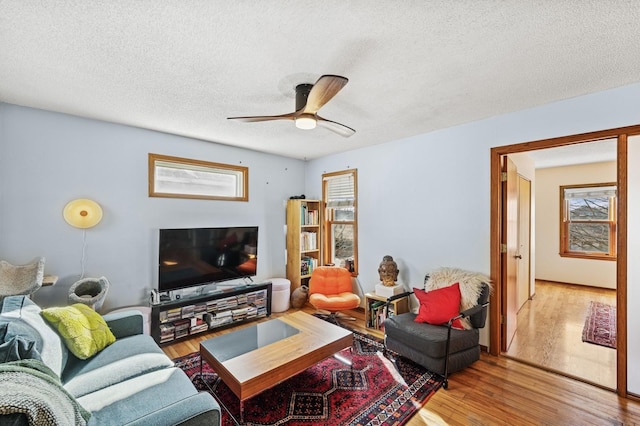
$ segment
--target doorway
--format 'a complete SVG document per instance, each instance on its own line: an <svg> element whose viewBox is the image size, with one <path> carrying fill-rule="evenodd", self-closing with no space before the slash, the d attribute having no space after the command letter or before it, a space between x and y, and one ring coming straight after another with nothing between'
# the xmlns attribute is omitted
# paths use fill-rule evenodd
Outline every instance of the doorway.
<svg viewBox="0 0 640 426"><path fill-rule="evenodd" d="M508 357L609 389L615 389L616 367L616 349L582 341L585 320L593 302L607 306L616 306L615 285L616 278L615 261L561 256L559 250L561 228L559 219L563 204L559 200L559 188L568 184L592 184L596 181L612 182L616 180L616 139L580 144L562 148L552 148L519 155L508 155L518 168L516 204L517 222L516 280L513 295L517 300L514 309L517 314L506 311L515 325L515 333L502 353ZM531 182L522 175L532 178L535 186L534 200L536 205L533 243L535 284L530 282L528 273L529 259L530 210ZM588 243L587 234L580 234L580 242ZM513 236L507 235L507 241Z"/></svg>
<svg viewBox="0 0 640 426"><path fill-rule="evenodd" d="M616 277L615 258L606 260L587 258L587 254L571 254L571 257L560 255L560 241L569 241L560 237L568 227L561 226L567 214L560 214L565 203L560 201L559 188L568 185L590 185L596 182L614 182L616 178L616 139L559 147L510 156L518 167L517 190L518 233L517 238L517 279L515 291L517 299L516 331L512 341L502 353L508 357L609 389L615 389L616 367L616 349L583 341L583 329L593 301L603 308L616 305L615 287ZM535 186L535 199L533 251L535 255L535 283L530 283L523 270L528 264L525 253L529 224L527 219L528 207L528 183L521 174L531 177ZM576 251L583 247L577 244L604 243L600 234L582 233L574 243ZM574 204L581 205L576 196ZM530 292L527 284L533 285ZM578 209L576 215L584 210Z"/></svg>
<svg viewBox="0 0 640 426"><path fill-rule="evenodd" d="M505 190L502 185L502 158L506 155L543 149L604 140L613 138L617 139L617 151L618 163L617 184L619 191L618 233L619 237L617 242L618 258L616 269L617 292L616 299L618 310L617 320L618 342L616 380L616 388L619 395L626 396L627 388L626 376L627 372L626 355L626 318L627 284L626 280L627 260L626 242L627 228L626 210L627 170L626 153L628 136L640 134L640 125L610 130L492 148L491 156L491 275L495 288L491 297L490 314L490 353L499 356L506 346L506 308L508 298L506 265L508 260L506 237L506 229L503 223L503 198Z"/></svg>

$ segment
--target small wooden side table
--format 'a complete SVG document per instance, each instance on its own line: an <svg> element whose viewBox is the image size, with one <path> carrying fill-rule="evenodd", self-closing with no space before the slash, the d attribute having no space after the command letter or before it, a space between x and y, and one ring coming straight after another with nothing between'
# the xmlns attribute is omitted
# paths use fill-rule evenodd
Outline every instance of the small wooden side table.
<svg viewBox="0 0 640 426"><path fill-rule="evenodd" d="M384 329L383 320L391 316L404 313L409 312L409 296L405 296L390 302L388 312L386 308L387 301L387 297L381 296L374 293L365 293L365 326L375 334L384 335Z"/></svg>

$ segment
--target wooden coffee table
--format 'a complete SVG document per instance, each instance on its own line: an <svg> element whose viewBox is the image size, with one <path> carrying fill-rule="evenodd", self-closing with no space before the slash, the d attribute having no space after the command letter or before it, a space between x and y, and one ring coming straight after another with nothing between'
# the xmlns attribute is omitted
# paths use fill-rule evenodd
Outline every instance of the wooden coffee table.
<svg viewBox="0 0 640 426"><path fill-rule="evenodd" d="M240 400L240 422L243 422L243 401L299 373L321 361L352 345L353 341L353 333L345 329L303 312L299 311L275 319L260 323L209 339L200 342L201 368L202 374L202 360L206 361Z"/></svg>

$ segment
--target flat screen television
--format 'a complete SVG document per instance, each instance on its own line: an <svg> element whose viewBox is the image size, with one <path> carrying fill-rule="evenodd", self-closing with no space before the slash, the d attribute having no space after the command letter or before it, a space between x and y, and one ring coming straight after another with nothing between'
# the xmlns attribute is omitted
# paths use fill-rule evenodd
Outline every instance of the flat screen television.
<svg viewBox="0 0 640 426"><path fill-rule="evenodd" d="M240 278L255 276L257 268L258 226L253 226L238 227L198 228L176 229L159 229L159 249L158 290L162 292Z"/></svg>

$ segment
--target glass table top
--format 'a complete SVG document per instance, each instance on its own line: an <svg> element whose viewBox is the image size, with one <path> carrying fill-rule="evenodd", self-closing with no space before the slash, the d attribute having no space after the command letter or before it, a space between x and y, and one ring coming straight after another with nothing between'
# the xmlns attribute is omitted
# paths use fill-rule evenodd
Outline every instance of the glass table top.
<svg viewBox="0 0 640 426"><path fill-rule="evenodd" d="M203 341L199 344L220 362L226 361L241 355L263 347L297 334L301 331L278 319L274 319L247 327Z"/></svg>

